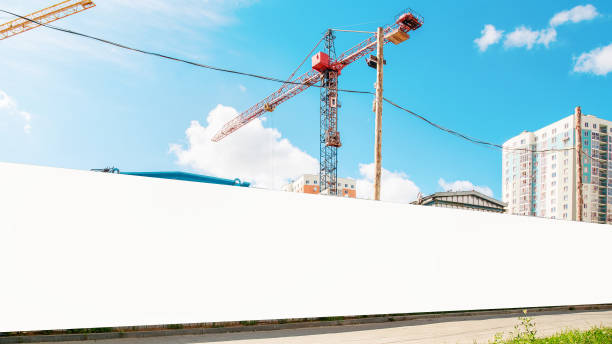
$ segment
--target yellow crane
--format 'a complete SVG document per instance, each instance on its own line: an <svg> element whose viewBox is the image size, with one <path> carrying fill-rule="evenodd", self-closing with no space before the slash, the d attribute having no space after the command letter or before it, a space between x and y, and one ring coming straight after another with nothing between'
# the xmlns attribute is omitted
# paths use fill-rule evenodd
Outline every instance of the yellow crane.
<svg viewBox="0 0 612 344"><path fill-rule="evenodd" d="M35 21L42 24L46 24L66 17L86 10L96 6L92 0L67 0L54 5L32 13L23 17L33 20L33 21L21 18L18 18L0 25L0 40L2 40L35 28L41 26L34 22Z"/></svg>

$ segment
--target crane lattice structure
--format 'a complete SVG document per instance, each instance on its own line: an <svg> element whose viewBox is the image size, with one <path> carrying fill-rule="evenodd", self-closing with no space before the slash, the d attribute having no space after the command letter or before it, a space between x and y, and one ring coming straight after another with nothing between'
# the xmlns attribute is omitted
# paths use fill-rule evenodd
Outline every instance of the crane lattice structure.
<svg viewBox="0 0 612 344"><path fill-rule="evenodd" d="M2 40L41 26L37 23L46 24L86 10L96 6L92 0L68 0L32 13L25 16L24 17L29 19L18 18L0 25L0 40Z"/></svg>
<svg viewBox="0 0 612 344"><path fill-rule="evenodd" d="M225 124L211 140L217 142L234 132L251 121L267 112L272 112L277 106L310 87L320 82L320 177L319 181L320 193L331 195L338 195L337 172L337 151L341 144L340 135L338 131L338 109L340 105L338 97L338 78L344 68L350 64L360 59L376 49L377 41L375 34L336 57L333 30L329 29L324 35L325 52L319 52L312 57L312 69L304 74L294 79L290 78L289 82L282 85L280 89L254 105ZM383 29L384 39L383 45L389 42L400 44L409 38L409 32L420 28L423 23L423 18L408 8L395 17L395 22ZM376 59L369 59L368 64L369 66Z"/></svg>
<svg viewBox="0 0 612 344"><path fill-rule="evenodd" d="M321 84L325 87L320 87L320 156L319 183L320 187L325 186L330 186L320 191L323 193L327 193L331 195L337 195L337 150L341 145L340 136L338 130L338 78L339 72L332 69L327 69L322 72ZM325 50L330 59L336 60L335 47L335 36L332 30L328 30L324 38Z"/></svg>

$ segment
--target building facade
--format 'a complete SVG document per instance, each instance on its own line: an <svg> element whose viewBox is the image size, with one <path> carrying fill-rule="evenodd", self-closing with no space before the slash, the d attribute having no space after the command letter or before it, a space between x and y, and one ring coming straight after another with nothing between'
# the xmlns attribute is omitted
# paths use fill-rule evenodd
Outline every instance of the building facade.
<svg viewBox="0 0 612 344"><path fill-rule="evenodd" d="M577 220L577 211L583 211L583 221L598 223L612 223L612 180L607 177L612 177L612 165L609 158L612 147L609 143L612 133L612 122L598 118L592 115L583 115L581 124L583 151L583 204L578 207L576 198L577 190L577 155L575 147L575 115L571 115L559 121L533 132L525 131L504 143L502 155L502 200L508 204L508 213L557 219Z"/></svg>
<svg viewBox="0 0 612 344"><path fill-rule="evenodd" d="M439 192L424 197L420 197L414 202L411 203L427 206L464 209L478 211L504 213L505 211L506 204L500 201L476 191L449 191L445 192Z"/></svg>
<svg viewBox="0 0 612 344"><path fill-rule="evenodd" d="M320 194L319 175L309 174L305 174L281 188L283 191L316 194ZM339 196L345 197L356 198L356 184L355 180L346 178L337 178Z"/></svg>

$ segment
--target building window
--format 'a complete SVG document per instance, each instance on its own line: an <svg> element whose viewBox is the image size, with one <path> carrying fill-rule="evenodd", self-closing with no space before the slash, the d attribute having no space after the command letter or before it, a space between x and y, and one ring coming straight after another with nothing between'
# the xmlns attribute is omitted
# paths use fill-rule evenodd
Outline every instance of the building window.
<svg viewBox="0 0 612 344"><path fill-rule="evenodd" d="M309 184L311 182L307 180L306 179L306 184Z"/></svg>
<svg viewBox="0 0 612 344"><path fill-rule="evenodd" d="M595 129L597 128L597 125L595 123L591 126Z"/></svg>
<svg viewBox="0 0 612 344"><path fill-rule="evenodd" d="M584 124L585 125L583 126L588 128L588 122L585 122Z"/></svg>
<svg viewBox="0 0 612 344"><path fill-rule="evenodd" d="M354 188L354 185L351 185L351 188Z"/></svg>
<svg viewBox="0 0 612 344"><path fill-rule="evenodd" d="M317 184L317 181L316 180L312 183Z"/></svg>

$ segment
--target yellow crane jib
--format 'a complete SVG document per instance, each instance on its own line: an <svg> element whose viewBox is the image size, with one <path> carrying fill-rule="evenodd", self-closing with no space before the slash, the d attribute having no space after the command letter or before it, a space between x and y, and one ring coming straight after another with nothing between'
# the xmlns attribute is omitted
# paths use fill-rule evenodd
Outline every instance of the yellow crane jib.
<svg viewBox="0 0 612 344"><path fill-rule="evenodd" d="M32 13L16 19L0 25L0 40L2 40L35 28L40 26L40 24L46 24L86 10L96 6L92 0L67 0Z"/></svg>

